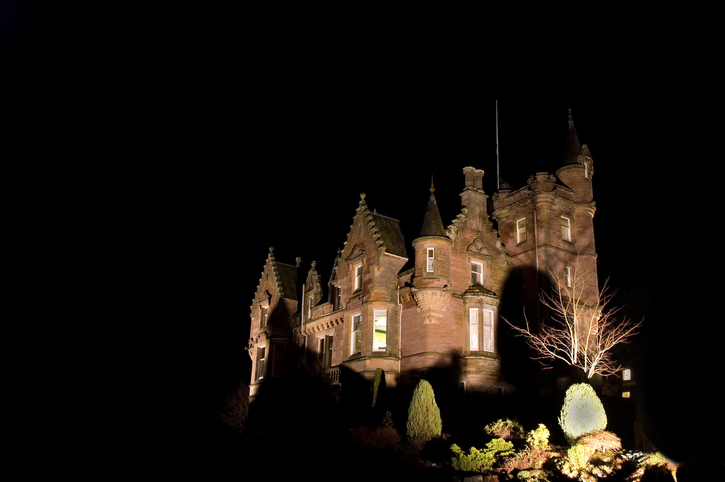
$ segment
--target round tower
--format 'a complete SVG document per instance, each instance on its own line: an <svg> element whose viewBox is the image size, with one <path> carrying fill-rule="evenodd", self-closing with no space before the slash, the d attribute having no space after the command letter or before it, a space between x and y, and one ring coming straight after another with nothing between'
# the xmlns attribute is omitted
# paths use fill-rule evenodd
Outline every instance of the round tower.
<svg viewBox="0 0 725 482"><path fill-rule="evenodd" d="M560 180L574 191L575 198L575 202L588 203L593 200L592 180L593 172L593 162L587 146L580 144L574 125L571 109L569 109L568 127L562 166L556 171L556 175Z"/></svg>
<svg viewBox="0 0 725 482"><path fill-rule="evenodd" d="M446 309L451 296L450 283L452 241L447 235L443 225L434 194L435 188L431 186L429 199L420 235L412 243L415 254L415 263L412 292L419 309L426 313L426 321L433 324Z"/></svg>

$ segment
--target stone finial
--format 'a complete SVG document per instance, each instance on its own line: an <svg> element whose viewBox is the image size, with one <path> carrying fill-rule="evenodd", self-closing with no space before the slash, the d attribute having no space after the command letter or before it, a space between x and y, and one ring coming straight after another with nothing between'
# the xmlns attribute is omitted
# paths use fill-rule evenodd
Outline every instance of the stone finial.
<svg viewBox="0 0 725 482"><path fill-rule="evenodd" d="M364 201L366 197L366 194L364 193L360 193L360 197L361 201Z"/></svg>

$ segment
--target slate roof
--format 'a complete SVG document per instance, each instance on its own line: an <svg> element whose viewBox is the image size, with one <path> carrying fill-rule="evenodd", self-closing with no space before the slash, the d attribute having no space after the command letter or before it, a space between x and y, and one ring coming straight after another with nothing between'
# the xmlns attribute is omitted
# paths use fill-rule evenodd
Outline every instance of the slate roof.
<svg viewBox="0 0 725 482"><path fill-rule="evenodd" d="M372 213L372 219L377 229L380 240L388 253L398 256L407 258L407 252L404 238L400 229L398 220L381 215L376 213Z"/></svg>
<svg viewBox="0 0 725 482"><path fill-rule="evenodd" d="M297 280L297 268L298 267L274 261L274 268L277 281L280 287L282 297L288 299L297 301L298 299L296 278Z"/></svg>
<svg viewBox="0 0 725 482"><path fill-rule="evenodd" d="M569 126L566 139L564 155L562 165L578 164L577 157L580 153L582 149L574 125L571 109L569 109Z"/></svg>
<svg viewBox="0 0 725 482"><path fill-rule="evenodd" d="M444 227L442 221L435 197L433 191L432 187L423 223L420 234L421 237L428 236L438 236L447 237L447 235Z"/></svg>

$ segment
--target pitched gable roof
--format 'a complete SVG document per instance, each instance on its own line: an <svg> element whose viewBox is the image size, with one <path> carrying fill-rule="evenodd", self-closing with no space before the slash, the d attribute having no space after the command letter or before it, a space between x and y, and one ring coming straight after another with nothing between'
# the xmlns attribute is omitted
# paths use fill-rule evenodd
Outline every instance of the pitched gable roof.
<svg viewBox="0 0 725 482"><path fill-rule="evenodd" d="M407 252L404 238L400 229L398 220L389 217L374 213L371 218L374 228L371 226L375 238L380 240L380 245L385 248L386 252L401 257L407 258Z"/></svg>

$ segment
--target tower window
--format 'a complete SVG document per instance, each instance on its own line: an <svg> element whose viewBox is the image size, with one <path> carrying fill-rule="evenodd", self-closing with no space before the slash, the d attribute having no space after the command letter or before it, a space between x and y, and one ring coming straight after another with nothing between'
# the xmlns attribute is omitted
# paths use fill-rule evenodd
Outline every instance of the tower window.
<svg viewBox="0 0 725 482"><path fill-rule="evenodd" d="M629 381L632 379L631 374L631 369L624 369L623 372L623 380L625 381Z"/></svg>
<svg viewBox="0 0 725 482"><path fill-rule="evenodd" d="M527 219L523 218L516 221L516 234L517 244L520 244L526 241L526 220Z"/></svg>
<svg viewBox="0 0 725 482"><path fill-rule="evenodd" d="M570 218L561 215L561 235L563 240L571 242L572 238L571 237L571 223Z"/></svg>
<svg viewBox="0 0 725 482"><path fill-rule="evenodd" d="M483 267L481 263L471 262L471 285L481 285L483 282L482 273L483 275Z"/></svg>
<svg viewBox="0 0 725 482"><path fill-rule="evenodd" d="M434 270L434 248L427 248L427 272L433 272Z"/></svg>

